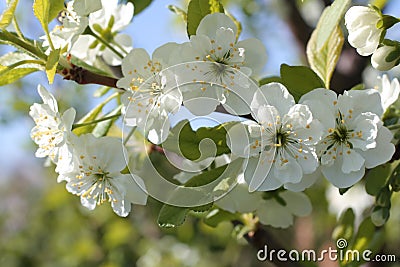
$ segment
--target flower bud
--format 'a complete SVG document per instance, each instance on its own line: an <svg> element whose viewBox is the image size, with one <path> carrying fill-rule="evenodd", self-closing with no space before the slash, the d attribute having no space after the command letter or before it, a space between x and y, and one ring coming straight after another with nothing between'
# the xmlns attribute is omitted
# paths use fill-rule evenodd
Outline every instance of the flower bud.
<svg viewBox="0 0 400 267"><path fill-rule="evenodd" d="M345 16L345 24L347 28L349 33L348 40L351 45L356 48L358 53L363 56L368 56L375 52L380 42L380 38L384 28L377 28L378 22L382 20L382 15L377 12L376 10L371 7L361 6L352 6L347 12Z"/></svg>
<svg viewBox="0 0 400 267"><path fill-rule="evenodd" d="M390 46L384 45L376 50L373 54L371 58L371 63L374 68L381 71L385 71L389 70L398 64L398 63L400 59L400 50L395 46Z"/></svg>

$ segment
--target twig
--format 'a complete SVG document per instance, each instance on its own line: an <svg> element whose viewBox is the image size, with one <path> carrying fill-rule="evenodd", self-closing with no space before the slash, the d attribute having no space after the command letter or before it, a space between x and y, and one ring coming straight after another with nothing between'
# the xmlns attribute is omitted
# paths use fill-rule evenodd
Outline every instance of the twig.
<svg viewBox="0 0 400 267"><path fill-rule="evenodd" d="M114 88L118 88L117 85L117 81L119 81L115 78L104 76L90 71L81 67L71 64L72 68L69 69L65 68L61 71L61 73L64 77L65 80L72 80L79 84L93 84L102 85Z"/></svg>

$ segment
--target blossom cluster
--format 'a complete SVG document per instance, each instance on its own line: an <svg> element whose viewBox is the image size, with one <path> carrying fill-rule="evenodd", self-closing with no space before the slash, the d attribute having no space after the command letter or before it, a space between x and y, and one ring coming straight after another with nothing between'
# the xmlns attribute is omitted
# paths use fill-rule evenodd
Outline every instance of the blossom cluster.
<svg viewBox="0 0 400 267"><path fill-rule="evenodd" d="M129 35L120 33L124 29L128 26L133 17L134 7L132 3L122 4L118 4L118 0L93 0L89 1L83 0L67 1L66 8L60 18L62 25L57 25L50 34L50 39L49 41L47 36L43 36L44 42L43 46L50 46L51 41L54 49L61 49L84 61L89 64L94 64L97 57L102 57L106 63L113 66L120 65L122 57L132 49L132 41ZM49 47L47 53L51 52Z"/></svg>
<svg viewBox="0 0 400 267"><path fill-rule="evenodd" d="M245 159L242 169L244 180L230 193L230 197L219 200L217 204L229 211L257 212L262 223L274 225L289 225L293 215L304 215L310 212L308 199L300 192L309 187L323 174L337 188L349 188L363 178L366 169L373 168L390 160L395 150L392 140L393 136L382 121L385 110L398 99L400 85L396 79L391 83L385 75L376 89L350 90L338 95L333 91L323 88L317 88L301 96L298 103L282 83L271 83L260 86L254 82L266 62L266 49L260 41L254 38L237 41L237 26L230 17L221 13L209 14L202 19L195 33L186 44L168 43L158 48L150 56L145 49L133 48L129 36L120 33L131 21L134 9L132 4L118 4L118 0L75 0L67 3L65 14L61 17L62 25L55 28L45 40L44 45L62 50L92 65L100 55L109 66L122 66L122 75L116 85L125 92L121 94L122 112L125 124L139 129L149 141L155 144L161 144L168 138L170 127L170 115L178 112L183 104L194 115L208 115L220 105L233 115L251 114L252 119L238 123L227 131L226 140L233 156ZM48 158L57 165L58 181L65 181L67 190L80 197L82 205L91 209L107 201L111 203L114 212L121 216L127 216L131 209L131 203L144 205L147 200L146 181L134 173L125 174L129 155L121 139L106 136L97 138L92 134L76 135L72 132L75 110L71 108L60 115L55 98L40 85L38 90L44 104L33 104L30 114L36 124L30 135L39 148L35 156ZM349 41L361 55L373 55L373 63L380 66L391 63L374 63L385 46L381 46L380 40L384 30L376 26L383 17L374 8L354 7L347 12L345 20L349 31ZM252 196L248 191L273 191L282 187L288 190L280 195L288 205L289 211L279 211L287 221L277 222L261 208L266 204L279 210L282 206L274 199L266 198L260 193ZM239 198L236 194L253 198L257 205L232 207ZM304 210L298 207L300 201Z"/></svg>
<svg viewBox="0 0 400 267"><path fill-rule="evenodd" d="M99 138L94 137L92 133L77 136L71 131L76 112L72 107L61 115L58 110L58 106L54 97L43 87L39 85L38 92L43 100L42 104L35 103L31 106L30 115L37 125L31 130L31 137L39 147L36 153L36 157L47 157L57 165L56 171L59 175L58 182L66 181L66 187L68 191L80 197L82 205L91 210L106 201L110 202L115 213L121 216L127 216L131 209L131 203L144 205L147 200L144 183L141 178L133 174L122 174L121 172L126 166L125 159L128 155L120 139L106 136Z"/></svg>

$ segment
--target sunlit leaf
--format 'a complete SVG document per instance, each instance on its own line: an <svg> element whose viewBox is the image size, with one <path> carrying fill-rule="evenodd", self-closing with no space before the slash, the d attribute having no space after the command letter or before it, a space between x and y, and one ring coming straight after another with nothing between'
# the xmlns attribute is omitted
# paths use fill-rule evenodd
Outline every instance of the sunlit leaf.
<svg viewBox="0 0 400 267"><path fill-rule="evenodd" d="M111 127L118 118L114 118L100 122L96 125L92 132L95 137L101 137L107 135L107 134L111 128ZM116 115L120 113L121 107L122 106L119 106L112 111L106 114L104 117L108 117Z"/></svg>
<svg viewBox="0 0 400 267"><path fill-rule="evenodd" d="M316 38L320 29L318 25L312 35L307 45L307 56L310 66L320 77L324 81L326 89L330 87L330 81L341 53L344 41L343 33L340 27L336 26L325 45L320 49L317 48Z"/></svg>
<svg viewBox="0 0 400 267"><path fill-rule="evenodd" d="M349 6L352 0L335 0L332 5L326 8L320 18L321 23L319 27L320 27L317 33L316 40L316 44L317 50L321 50L329 39L335 29L343 17Z"/></svg>
<svg viewBox="0 0 400 267"><path fill-rule="evenodd" d="M0 86L1 86L13 83L29 74L39 70L36 68L15 68L10 70L9 71L7 66L1 66L0 64ZM5 73L1 75L1 72ZM8 71L4 72L3 71L7 70Z"/></svg>
<svg viewBox="0 0 400 267"><path fill-rule="evenodd" d="M46 65L46 73L48 80L49 84L52 84L54 80L54 77L56 73L57 68L60 55L60 49L55 49L57 50L52 50L49 55L48 58Z"/></svg>
<svg viewBox="0 0 400 267"><path fill-rule="evenodd" d="M10 0L6 9L3 13L0 18L0 29L4 29L12 22L12 18L13 19L17 4L18 4L18 0Z"/></svg>

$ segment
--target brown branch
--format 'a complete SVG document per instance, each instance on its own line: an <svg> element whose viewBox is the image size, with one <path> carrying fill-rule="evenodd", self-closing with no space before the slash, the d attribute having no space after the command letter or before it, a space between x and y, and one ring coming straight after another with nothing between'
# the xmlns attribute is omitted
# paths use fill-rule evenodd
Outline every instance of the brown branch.
<svg viewBox="0 0 400 267"><path fill-rule="evenodd" d="M64 68L60 73L64 78L66 80L72 80L79 84L93 84L102 85L110 87L117 88L117 83L118 79L106 76L101 75L90 71L81 67L71 64L71 69Z"/></svg>

